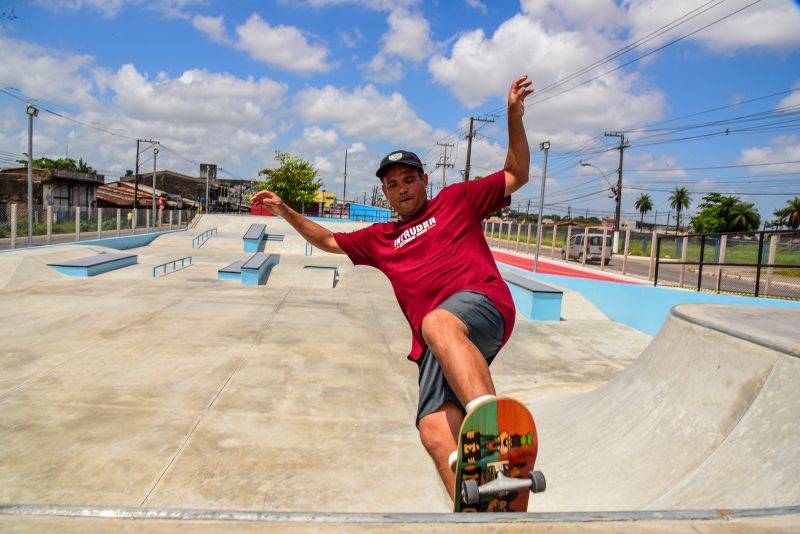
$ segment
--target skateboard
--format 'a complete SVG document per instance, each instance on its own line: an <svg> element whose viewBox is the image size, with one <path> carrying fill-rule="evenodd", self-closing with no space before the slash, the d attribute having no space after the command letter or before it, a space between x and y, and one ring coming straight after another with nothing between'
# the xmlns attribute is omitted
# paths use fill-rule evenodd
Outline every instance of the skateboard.
<svg viewBox="0 0 800 534"><path fill-rule="evenodd" d="M538 448L538 439L533 417L524 405L512 399L503 397L490 400L477 406L463 421L459 435L454 504L454 512L527 512L529 494L545 491L546 483L543 473L533 470Z"/></svg>

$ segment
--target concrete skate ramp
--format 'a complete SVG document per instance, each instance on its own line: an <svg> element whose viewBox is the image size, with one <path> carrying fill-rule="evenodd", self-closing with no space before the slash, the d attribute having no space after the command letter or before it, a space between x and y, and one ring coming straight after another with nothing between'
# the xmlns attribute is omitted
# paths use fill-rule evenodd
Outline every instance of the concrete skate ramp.
<svg viewBox="0 0 800 534"><path fill-rule="evenodd" d="M754 307L695 304L675 307L658 335L631 366L606 385L590 393L532 403L541 441L538 465L548 477L548 491L531 499L530 511L667 510L713 508L752 508L794 505L800 502L800 363L799 310Z"/></svg>

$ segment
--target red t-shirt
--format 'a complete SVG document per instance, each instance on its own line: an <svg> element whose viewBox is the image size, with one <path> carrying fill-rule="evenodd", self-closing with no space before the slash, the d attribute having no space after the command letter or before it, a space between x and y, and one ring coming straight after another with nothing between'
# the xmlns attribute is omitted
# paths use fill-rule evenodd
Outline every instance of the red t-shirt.
<svg viewBox="0 0 800 534"><path fill-rule="evenodd" d="M493 212L510 205L510 197L504 197L505 186L504 171L499 171L480 180L459 183L446 187L433 199L428 201L411 219L400 222L377 223L361 230L349 233L333 233L337 243L355 265L367 265L377 268L389 278L402 311L412 328L413 340L409 360L416 361L421 358L426 346L421 331L421 324L424 317L439 304L455 293L468 290L483 293L493 302L504 318L505 324L503 344L509 339L515 320L515 309L509 289L502 279L482 231L481 221Z"/></svg>

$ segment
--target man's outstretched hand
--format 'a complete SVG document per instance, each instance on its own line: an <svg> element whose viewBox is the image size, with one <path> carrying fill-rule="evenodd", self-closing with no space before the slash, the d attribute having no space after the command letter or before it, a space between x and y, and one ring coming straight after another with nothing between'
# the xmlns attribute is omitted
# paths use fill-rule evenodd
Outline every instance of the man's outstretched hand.
<svg viewBox="0 0 800 534"><path fill-rule="evenodd" d="M278 215L282 214L285 210L286 206L282 199L276 194L268 190L263 190L254 194L251 200L251 205L256 206L261 205L266 207L274 213Z"/></svg>
<svg viewBox="0 0 800 534"><path fill-rule="evenodd" d="M527 75L523 75L512 83L508 97L508 114L509 118L513 117L515 118L524 116L524 104L526 97L534 92L533 89L529 89L533 82L527 80L528 76Z"/></svg>

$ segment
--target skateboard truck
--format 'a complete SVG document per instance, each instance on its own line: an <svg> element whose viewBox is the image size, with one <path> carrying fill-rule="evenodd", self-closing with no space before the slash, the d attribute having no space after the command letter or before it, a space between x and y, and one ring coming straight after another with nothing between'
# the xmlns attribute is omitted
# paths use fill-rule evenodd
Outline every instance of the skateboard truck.
<svg viewBox="0 0 800 534"><path fill-rule="evenodd" d="M481 496L490 495L504 495L516 491L528 489L533 493L543 492L546 488L546 481L542 471L531 471L526 479L508 476L508 462L496 462L487 465L486 477L490 481L478 486L478 481L473 479L466 479L462 481L462 499L465 504L473 505L478 503Z"/></svg>

